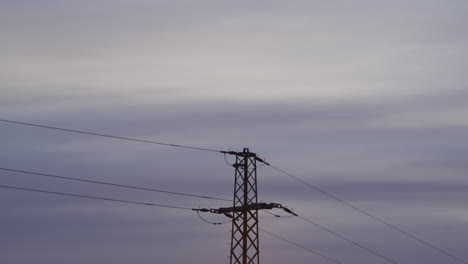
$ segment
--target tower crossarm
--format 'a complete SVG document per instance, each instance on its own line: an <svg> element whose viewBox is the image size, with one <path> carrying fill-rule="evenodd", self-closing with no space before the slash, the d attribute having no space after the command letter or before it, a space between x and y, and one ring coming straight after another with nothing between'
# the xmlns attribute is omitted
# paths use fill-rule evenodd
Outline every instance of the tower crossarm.
<svg viewBox="0 0 468 264"><path fill-rule="evenodd" d="M283 207L279 204L275 203L253 203L255 204L250 204L245 206L227 207L220 208L218 209L214 209L210 210L210 212L220 214L235 212L243 212L253 210L264 210L276 208L281 208Z"/></svg>
<svg viewBox="0 0 468 264"><path fill-rule="evenodd" d="M223 214L231 218L233 218L232 217L231 213L238 212L243 212L255 210L270 210L275 208L282 209L288 213L297 216L294 212L278 203L257 203L253 204L250 204L246 206L227 207L223 207L216 209L209 208L211 209L204 208L194 209L191 210L203 212L208 212L216 214Z"/></svg>

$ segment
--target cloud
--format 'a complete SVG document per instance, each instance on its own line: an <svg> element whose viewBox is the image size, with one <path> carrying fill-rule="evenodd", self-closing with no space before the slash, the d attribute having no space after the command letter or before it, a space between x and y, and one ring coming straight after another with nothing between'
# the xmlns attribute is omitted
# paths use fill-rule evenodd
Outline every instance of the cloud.
<svg viewBox="0 0 468 264"><path fill-rule="evenodd" d="M0 51L0 110L3 118L107 134L221 149L248 147L272 163L380 217L461 257L465 256L467 180L467 79L464 70L467 65L466 2L425 1L381 3L362 1L350 3L294 1L286 5L281 1L236 2L202 1L104 1L17 1L0 3L1 46ZM198 219L195 214L127 206L102 202L1 190L2 203L0 244L7 263L80 263L84 262L115 263L148 263L222 262L229 253L229 226L213 227ZM235 170L225 163L222 155L161 147L0 123L2 153L0 166L185 192L231 197ZM447 263L447 258L420 245L264 166L259 169L260 199L286 204L311 219L405 263ZM217 207L222 203L49 180L11 173L2 173L2 184L195 207ZM279 219L266 215L261 218L262 226L300 243L351 263L375 263L379 260L296 219ZM262 257L272 263L310 263L312 256L262 234Z"/></svg>

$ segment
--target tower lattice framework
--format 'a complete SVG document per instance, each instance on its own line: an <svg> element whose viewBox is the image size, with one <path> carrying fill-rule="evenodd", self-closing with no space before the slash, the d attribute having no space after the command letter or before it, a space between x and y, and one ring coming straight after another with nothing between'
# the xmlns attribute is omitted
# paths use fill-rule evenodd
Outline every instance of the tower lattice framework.
<svg viewBox="0 0 468 264"><path fill-rule="evenodd" d="M231 247L230 264L259 264L259 241L258 218L258 210L242 210L244 211L233 212L232 225ZM234 191L233 208L240 207L246 208L250 205L257 205L257 166L256 164L257 158L255 153L251 153L247 147L241 152L236 153L236 163L233 165L235 169L235 178Z"/></svg>

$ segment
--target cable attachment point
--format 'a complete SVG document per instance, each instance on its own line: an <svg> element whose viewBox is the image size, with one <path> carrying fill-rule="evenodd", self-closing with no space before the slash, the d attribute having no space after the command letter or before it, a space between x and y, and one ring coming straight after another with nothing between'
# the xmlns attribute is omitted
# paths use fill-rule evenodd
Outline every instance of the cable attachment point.
<svg viewBox="0 0 468 264"><path fill-rule="evenodd" d="M291 210L285 207L281 208L286 212L292 215L297 216L299 216Z"/></svg>
<svg viewBox="0 0 468 264"><path fill-rule="evenodd" d="M220 153L225 154L235 155L238 153L234 151L220 151Z"/></svg>
<svg viewBox="0 0 468 264"><path fill-rule="evenodd" d="M256 160L260 162L265 164L266 165L270 166L270 164L263 159L262 159L258 157L256 157Z"/></svg>
<svg viewBox="0 0 468 264"><path fill-rule="evenodd" d="M230 222L231 221L221 222L211 222L207 220L200 215L200 212L209 212L213 211L213 209L201 208L195 209L197 208L192 208L193 211L197 211L196 212L200 219L209 224L216 225L220 225L225 224ZM232 216L231 217L232 219Z"/></svg>
<svg viewBox="0 0 468 264"><path fill-rule="evenodd" d="M205 208L201 208L195 209L197 208L192 208L193 211L202 212L210 212L210 210Z"/></svg>

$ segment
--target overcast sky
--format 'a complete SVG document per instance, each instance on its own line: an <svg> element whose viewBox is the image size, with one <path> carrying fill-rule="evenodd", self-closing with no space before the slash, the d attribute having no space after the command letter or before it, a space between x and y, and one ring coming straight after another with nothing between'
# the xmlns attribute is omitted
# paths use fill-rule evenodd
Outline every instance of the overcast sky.
<svg viewBox="0 0 468 264"><path fill-rule="evenodd" d="M114 135L224 150L248 147L271 163L412 234L464 260L468 258L468 2L460 0L362 1L207 1L45 0L0 0L0 118ZM0 189L0 262L5 264L112 263L229 263L230 224L215 226L202 222L193 212ZM222 155L48 130L0 122L0 167L24 170L230 198L233 194L234 169L226 164ZM299 214L360 243L402 264L449 264L458 262L367 217L263 165L258 172L260 200L280 203L293 208ZM278 218L260 212L261 227L346 264L374 264L387 262L299 219ZM127 190L43 178L1 171L0 185L6 185L188 207L220 207L230 203ZM260 236L262 263L333 263L311 253L265 234ZM205 215L210 221L226 221L222 216Z"/></svg>

